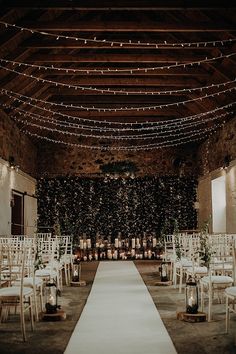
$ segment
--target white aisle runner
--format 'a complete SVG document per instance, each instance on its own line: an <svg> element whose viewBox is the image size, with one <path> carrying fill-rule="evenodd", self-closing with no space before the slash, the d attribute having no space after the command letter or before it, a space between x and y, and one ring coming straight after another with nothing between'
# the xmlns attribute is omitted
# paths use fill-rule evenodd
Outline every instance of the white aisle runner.
<svg viewBox="0 0 236 354"><path fill-rule="evenodd" d="M172 354L176 354L176 351L151 297L140 275L132 261L111 261L107 262L100 262L88 300L85 306L66 349L64 354Z"/></svg>

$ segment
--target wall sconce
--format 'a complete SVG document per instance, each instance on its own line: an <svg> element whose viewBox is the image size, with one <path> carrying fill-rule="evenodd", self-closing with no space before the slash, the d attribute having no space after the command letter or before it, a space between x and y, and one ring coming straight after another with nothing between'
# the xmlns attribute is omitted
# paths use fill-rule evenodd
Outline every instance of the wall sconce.
<svg viewBox="0 0 236 354"><path fill-rule="evenodd" d="M10 170L16 170L14 171L18 172L20 166L16 164L15 160L13 156L9 156L9 166Z"/></svg>
<svg viewBox="0 0 236 354"><path fill-rule="evenodd" d="M228 168L231 161L231 156L229 155L225 155L224 157L222 169L226 170Z"/></svg>

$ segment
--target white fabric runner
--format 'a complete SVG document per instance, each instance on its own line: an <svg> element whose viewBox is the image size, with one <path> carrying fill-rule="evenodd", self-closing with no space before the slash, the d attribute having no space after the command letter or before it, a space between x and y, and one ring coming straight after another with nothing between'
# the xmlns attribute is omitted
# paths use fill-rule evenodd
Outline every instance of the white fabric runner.
<svg viewBox="0 0 236 354"><path fill-rule="evenodd" d="M173 354L177 354L169 335L163 323L152 299L140 275L132 261L109 261L107 262L100 262L91 291L86 304L65 351L65 354Z"/></svg>

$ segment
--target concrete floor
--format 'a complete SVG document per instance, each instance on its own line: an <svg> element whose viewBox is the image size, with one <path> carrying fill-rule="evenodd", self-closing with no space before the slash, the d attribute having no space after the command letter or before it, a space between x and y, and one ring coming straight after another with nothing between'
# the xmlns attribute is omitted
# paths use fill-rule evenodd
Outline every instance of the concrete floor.
<svg viewBox="0 0 236 354"><path fill-rule="evenodd" d="M225 304L213 305L213 321L210 323L205 322L199 323L189 323L182 321L176 319L176 311L184 311L184 293L179 294L177 289L172 286L157 286L156 283L159 279L158 269L158 265L157 261L139 261L135 263L146 284L148 289L168 331L179 354L236 354L236 316L232 314L230 324L231 326L229 335L224 334L225 324ZM36 324L35 331L32 333L27 322L27 331L28 341L23 344L20 330L19 321L10 320L9 322L0 324L0 354L8 353L23 354L62 354L73 331L73 329L82 311L91 288L98 264L96 261L82 264L82 277L87 283L86 287L64 287L59 303L66 312L67 316L66 320L57 322L49 322L41 321Z"/></svg>

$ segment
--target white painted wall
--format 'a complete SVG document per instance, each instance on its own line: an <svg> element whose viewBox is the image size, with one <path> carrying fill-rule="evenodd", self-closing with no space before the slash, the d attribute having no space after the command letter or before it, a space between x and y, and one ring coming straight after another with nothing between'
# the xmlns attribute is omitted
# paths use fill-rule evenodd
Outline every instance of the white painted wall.
<svg viewBox="0 0 236 354"><path fill-rule="evenodd" d="M236 233L236 164L233 166L228 167L226 174L226 194L227 198L226 209L227 231L229 233Z"/></svg>
<svg viewBox="0 0 236 354"><path fill-rule="evenodd" d="M224 175L222 176L212 180L211 182L212 190L212 227L213 233L226 233L226 176Z"/></svg>
<svg viewBox="0 0 236 354"><path fill-rule="evenodd" d="M9 169L7 160L0 159L0 235L11 234L11 206L10 208L11 193L12 189L13 189L22 193L25 193L24 198L24 221L25 227L24 234L29 235L34 233L37 217L37 199L31 196L35 194L36 186L36 180L30 176L19 170L19 171Z"/></svg>
<svg viewBox="0 0 236 354"><path fill-rule="evenodd" d="M214 171L203 177L199 180L198 187L198 198L199 202L198 219L198 229L202 227L203 223L211 217L213 212L212 197L212 181L220 177L224 176L225 180L226 196L226 233L236 233L236 159L230 163L230 165L226 170L219 169ZM213 232L213 222L211 222L210 227L210 232ZM213 221L213 216L210 221Z"/></svg>

